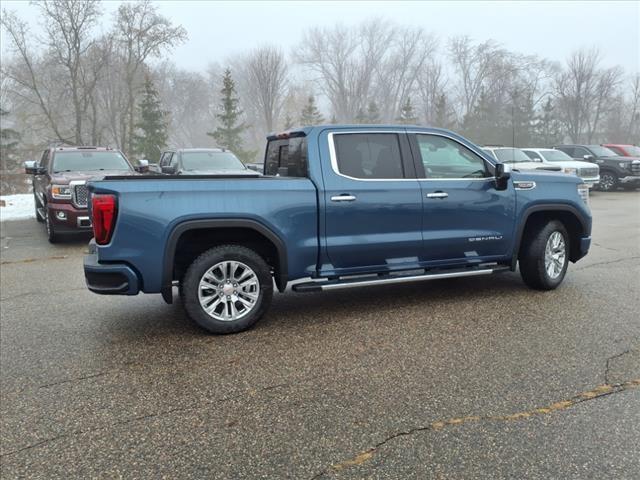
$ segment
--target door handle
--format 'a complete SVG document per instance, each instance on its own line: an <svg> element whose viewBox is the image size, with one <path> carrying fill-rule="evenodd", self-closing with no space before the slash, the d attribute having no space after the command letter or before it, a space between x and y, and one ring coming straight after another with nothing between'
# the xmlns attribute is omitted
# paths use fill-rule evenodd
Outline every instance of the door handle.
<svg viewBox="0 0 640 480"><path fill-rule="evenodd" d="M332 196L330 201L337 202L352 202L356 200L356 196L349 194L342 194L340 195Z"/></svg>
<svg viewBox="0 0 640 480"><path fill-rule="evenodd" d="M425 196L428 198L436 198L443 199L448 197L448 193L444 192L435 192L433 193L429 193Z"/></svg>

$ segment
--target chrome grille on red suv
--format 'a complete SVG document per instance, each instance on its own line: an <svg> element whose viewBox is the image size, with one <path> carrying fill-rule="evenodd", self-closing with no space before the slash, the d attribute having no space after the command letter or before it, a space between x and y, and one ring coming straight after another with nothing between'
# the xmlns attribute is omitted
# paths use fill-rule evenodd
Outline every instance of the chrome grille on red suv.
<svg viewBox="0 0 640 480"><path fill-rule="evenodd" d="M88 195L88 190L86 184L82 183L83 184L78 184L72 185L72 202L76 207L85 208L87 207Z"/></svg>

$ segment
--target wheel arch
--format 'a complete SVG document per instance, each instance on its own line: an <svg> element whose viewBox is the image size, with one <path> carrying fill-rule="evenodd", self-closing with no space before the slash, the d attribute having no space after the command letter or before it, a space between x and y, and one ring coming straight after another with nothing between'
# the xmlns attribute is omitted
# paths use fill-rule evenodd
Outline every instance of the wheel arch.
<svg viewBox="0 0 640 480"><path fill-rule="evenodd" d="M188 220L180 223L174 227L167 239L163 260L161 292L164 300L168 303L172 303L173 299L172 290L173 281L189 263L189 259L193 259L205 250L219 244L234 243L255 249L267 262L273 269L276 285L281 293L286 288L288 277L288 266L286 246L283 240L275 233L263 224L251 219L226 218L224 219L208 219ZM197 240L197 245L192 249L187 249L185 254L181 256L182 248L191 240Z"/></svg>
<svg viewBox="0 0 640 480"><path fill-rule="evenodd" d="M560 220L568 231L570 244L569 258L573 263L580 258L579 249L581 238L589 229L588 221L584 217L576 208L570 205L558 204L548 204L546 205L538 205L527 208L522 215L516 234L514 249L511 262L511 270L515 271L521 248L523 239L528 230L551 220Z"/></svg>

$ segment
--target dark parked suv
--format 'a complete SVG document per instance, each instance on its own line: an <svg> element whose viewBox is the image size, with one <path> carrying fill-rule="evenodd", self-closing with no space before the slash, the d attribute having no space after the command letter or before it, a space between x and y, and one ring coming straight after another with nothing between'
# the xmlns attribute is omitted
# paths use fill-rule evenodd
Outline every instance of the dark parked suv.
<svg viewBox="0 0 640 480"><path fill-rule="evenodd" d="M86 231L91 232L91 224L87 208L88 193L86 185L87 180L97 175L134 175L138 172L145 172L149 165L143 161L138 167L134 167L121 151L100 147L73 147L65 146L50 148L44 151L40 160L25 162L25 173L33 175L33 187L36 219L40 222L45 222L48 239L52 244L59 240L61 234Z"/></svg>
<svg viewBox="0 0 640 480"><path fill-rule="evenodd" d="M250 175L255 176L256 172L247 168L233 153L226 149L212 148L190 148L186 149L167 150L162 153L159 165L160 172L165 174L204 175Z"/></svg>
<svg viewBox="0 0 640 480"><path fill-rule="evenodd" d="M634 189L640 186L640 158L624 156L620 156L610 149L600 145L562 145L553 147L564 152L576 160L587 161L598 164L600 168L600 181L597 188L603 191L615 191L618 187L622 187L626 189Z"/></svg>

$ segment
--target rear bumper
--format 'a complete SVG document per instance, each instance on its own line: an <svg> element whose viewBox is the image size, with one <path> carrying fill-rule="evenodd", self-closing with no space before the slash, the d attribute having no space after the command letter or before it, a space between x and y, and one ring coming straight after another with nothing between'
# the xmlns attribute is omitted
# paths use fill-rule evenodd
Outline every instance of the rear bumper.
<svg viewBox="0 0 640 480"><path fill-rule="evenodd" d="M98 261L98 257L97 253L90 253L84 257L84 268L85 278L88 289L94 293L112 295L134 295L138 294L140 290L138 277L132 268L125 264L102 264Z"/></svg>

